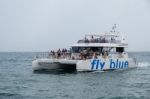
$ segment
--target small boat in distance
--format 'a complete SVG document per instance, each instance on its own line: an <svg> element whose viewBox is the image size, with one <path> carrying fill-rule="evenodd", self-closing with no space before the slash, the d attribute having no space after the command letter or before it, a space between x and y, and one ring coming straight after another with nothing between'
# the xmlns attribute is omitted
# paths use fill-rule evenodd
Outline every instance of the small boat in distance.
<svg viewBox="0 0 150 99"><path fill-rule="evenodd" d="M67 70L86 71L91 71L102 70L100 71L108 70L123 69L132 68L136 67L136 61L134 58L130 58L125 50L128 46L128 44L125 40L120 34L120 33L115 30L116 29L116 25L114 25L109 33L95 34L87 34L82 40L78 40L77 43L73 44L69 50L64 49L62 50L59 49L57 52L51 51L48 57L44 58L36 58L32 63L32 67L34 71L43 70L55 70L60 69Z"/></svg>

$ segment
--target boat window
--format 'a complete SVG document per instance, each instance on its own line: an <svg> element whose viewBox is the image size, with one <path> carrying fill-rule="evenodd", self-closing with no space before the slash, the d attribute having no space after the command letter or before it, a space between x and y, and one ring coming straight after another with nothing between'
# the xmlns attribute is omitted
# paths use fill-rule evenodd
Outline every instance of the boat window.
<svg viewBox="0 0 150 99"><path fill-rule="evenodd" d="M72 47L72 52L74 53L78 53L79 51L79 47Z"/></svg>
<svg viewBox="0 0 150 99"><path fill-rule="evenodd" d="M116 50L116 52L124 52L124 48L122 47L117 47Z"/></svg>
<svg viewBox="0 0 150 99"><path fill-rule="evenodd" d="M99 49L95 47L92 47L91 50L95 52L96 51Z"/></svg>
<svg viewBox="0 0 150 99"><path fill-rule="evenodd" d="M84 50L95 52L100 52L101 53L103 49L102 47L72 47L72 52L75 53L79 53Z"/></svg>

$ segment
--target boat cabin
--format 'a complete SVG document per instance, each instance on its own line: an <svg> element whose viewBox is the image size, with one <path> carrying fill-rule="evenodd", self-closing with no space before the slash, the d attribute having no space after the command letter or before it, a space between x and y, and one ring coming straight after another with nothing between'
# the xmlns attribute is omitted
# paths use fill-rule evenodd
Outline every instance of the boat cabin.
<svg viewBox="0 0 150 99"><path fill-rule="evenodd" d="M120 34L111 34L113 33L109 34L107 33L103 35L85 35L85 38L83 39L78 41L78 42L71 46L72 54L72 58L75 59L91 59L93 57L98 57L98 56L103 57L107 57L118 56L116 55L124 57L125 55L125 49L128 45L129 44L125 43L125 39L123 39L123 38L118 35Z"/></svg>

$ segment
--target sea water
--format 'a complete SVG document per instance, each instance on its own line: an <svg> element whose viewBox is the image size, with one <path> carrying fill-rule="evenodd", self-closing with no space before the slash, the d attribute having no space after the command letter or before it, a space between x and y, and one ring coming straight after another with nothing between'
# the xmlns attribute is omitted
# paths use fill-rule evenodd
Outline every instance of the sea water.
<svg viewBox="0 0 150 99"><path fill-rule="evenodd" d="M138 68L118 71L96 72L61 72L49 72L35 73L33 72L31 67L31 63L34 57L37 53L14 53L10 52L12 53L0 53L0 99L150 99L150 52L136 52L129 53L129 57L130 56L137 59L138 64Z"/></svg>

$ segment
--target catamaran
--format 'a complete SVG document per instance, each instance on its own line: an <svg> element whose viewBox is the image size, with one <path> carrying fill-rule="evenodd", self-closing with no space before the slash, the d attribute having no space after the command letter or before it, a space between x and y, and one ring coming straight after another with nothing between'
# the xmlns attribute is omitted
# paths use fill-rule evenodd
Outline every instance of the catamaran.
<svg viewBox="0 0 150 99"><path fill-rule="evenodd" d="M71 45L71 47L69 51L67 50L58 50L57 52L51 51L53 52L50 52L49 56L45 58L36 58L32 63L32 67L34 71L43 70L59 70L59 69L63 70L67 70L86 71L98 71L113 70L122 69L133 68L137 66L136 64L136 60L133 58L129 57L127 52L126 51L128 44L125 39L125 38L120 35L120 32L116 31L116 25L114 25L111 31L107 33L93 34L86 34L84 38L80 40L78 40L75 44Z"/></svg>

